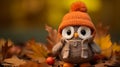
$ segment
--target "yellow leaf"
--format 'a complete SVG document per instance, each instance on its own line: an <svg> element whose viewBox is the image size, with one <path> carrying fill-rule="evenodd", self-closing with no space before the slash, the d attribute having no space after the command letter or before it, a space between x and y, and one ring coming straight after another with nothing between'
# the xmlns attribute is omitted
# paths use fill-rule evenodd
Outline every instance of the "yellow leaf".
<svg viewBox="0 0 120 67"><path fill-rule="evenodd" d="M101 54L109 58L111 56L112 50L112 43L110 37L110 35L105 35L107 36L102 36L98 38L95 39L95 41L100 47L102 51Z"/></svg>
<svg viewBox="0 0 120 67"><path fill-rule="evenodd" d="M113 47L113 52L116 52L114 51L119 52L120 52L120 45L119 45L116 43L114 43L112 47Z"/></svg>
<svg viewBox="0 0 120 67"><path fill-rule="evenodd" d="M101 48L103 50L110 48L112 45L112 43L110 39L110 35L108 35L103 37L97 38L96 37L95 41Z"/></svg>

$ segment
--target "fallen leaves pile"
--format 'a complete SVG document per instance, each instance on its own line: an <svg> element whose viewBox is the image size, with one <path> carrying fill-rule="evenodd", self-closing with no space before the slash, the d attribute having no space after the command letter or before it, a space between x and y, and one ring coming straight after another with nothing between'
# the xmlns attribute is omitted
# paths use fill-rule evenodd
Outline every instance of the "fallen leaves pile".
<svg viewBox="0 0 120 67"><path fill-rule="evenodd" d="M58 42L57 34L57 30L52 28L52 27L46 25L45 28L45 29L48 33L48 35L46 39L47 41L47 43L37 42L33 39L29 40L25 43L21 44L15 44L10 40L8 40L0 39L0 66L21 67L51 67L53 66L49 66L45 61L47 57L51 55L51 50L54 45ZM110 35L108 32L109 27L108 26L104 26L100 23L101 24L96 25L97 32L97 36L95 38L95 42L100 46L102 51L101 54L95 56L95 59L92 61L96 61L92 64L96 67L111 67L111 66L115 67L119 67L120 65L120 45L117 43L112 43Z"/></svg>

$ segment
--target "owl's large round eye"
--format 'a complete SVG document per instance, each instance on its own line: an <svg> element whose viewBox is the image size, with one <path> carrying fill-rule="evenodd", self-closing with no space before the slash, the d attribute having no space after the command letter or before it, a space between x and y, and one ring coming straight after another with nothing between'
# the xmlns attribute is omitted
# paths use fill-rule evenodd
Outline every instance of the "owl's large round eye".
<svg viewBox="0 0 120 67"><path fill-rule="evenodd" d="M78 29L78 31L77 31L80 38L85 39L91 36L91 32L90 28L84 26L80 26Z"/></svg>
<svg viewBox="0 0 120 67"><path fill-rule="evenodd" d="M67 27L62 30L62 36L67 39L71 39L73 36L74 32L74 28L71 26Z"/></svg>

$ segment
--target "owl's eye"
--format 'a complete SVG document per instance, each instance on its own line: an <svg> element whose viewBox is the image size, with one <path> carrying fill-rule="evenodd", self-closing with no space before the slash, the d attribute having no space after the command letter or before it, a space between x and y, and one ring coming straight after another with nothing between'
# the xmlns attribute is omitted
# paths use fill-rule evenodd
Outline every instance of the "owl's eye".
<svg viewBox="0 0 120 67"><path fill-rule="evenodd" d="M91 32L90 28L84 26L80 26L78 29L78 34L80 38L85 39L91 36Z"/></svg>
<svg viewBox="0 0 120 67"><path fill-rule="evenodd" d="M74 28L71 26L67 27L62 30L62 36L67 39L71 39L73 36L74 32Z"/></svg>

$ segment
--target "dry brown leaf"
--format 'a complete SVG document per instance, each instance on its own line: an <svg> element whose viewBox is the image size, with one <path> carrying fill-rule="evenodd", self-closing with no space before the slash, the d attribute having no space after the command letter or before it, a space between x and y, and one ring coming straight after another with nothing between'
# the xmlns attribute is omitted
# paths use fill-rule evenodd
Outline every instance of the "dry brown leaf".
<svg viewBox="0 0 120 67"><path fill-rule="evenodd" d="M9 66L18 66L22 65L26 63L27 62L23 60L18 58L17 56L12 56L14 57L6 59L3 61L3 65L6 66L6 65Z"/></svg>
<svg viewBox="0 0 120 67"><path fill-rule="evenodd" d="M106 64L102 63L98 63L100 64L96 64L95 67L104 67L108 67L104 65Z"/></svg>
<svg viewBox="0 0 120 67"><path fill-rule="evenodd" d="M3 46L6 42L6 40L4 39L0 39L0 63L1 63L3 59L2 48Z"/></svg>
<svg viewBox="0 0 120 67"><path fill-rule="evenodd" d="M31 40L27 42L26 51L26 53L25 54L34 61L36 61L40 63L46 62L45 61L46 56L47 58L48 52L48 51L46 47L40 43L37 43L33 40Z"/></svg>
<svg viewBox="0 0 120 67"><path fill-rule="evenodd" d="M26 61L28 62L23 65L18 66L21 67L52 67L50 66L45 63L38 63L31 61Z"/></svg>
<svg viewBox="0 0 120 67"><path fill-rule="evenodd" d="M3 60L6 58L12 57L11 56L8 51L9 51L9 50L13 45L12 41L10 40L8 40L2 47L2 55L3 59L2 57Z"/></svg>
<svg viewBox="0 0 120 67"><path fill-rule="evenodd" d="M112 56L112 58L104 63L106 65L104 66L111 67L120 67L118 65L120 64L120 60L119 62L117 58L114 54L114 56ZM120 57L120 56L119 55L119 57Z"/></svg>
<svg viewBox="0 0 120 67"><path fill-rule="evenodd" d="M45 29L48 33L47 39L48 43L47 46L50 51L54 45L58 42L57 34L57 30L52 28L53 27L51 27L47 25L46 24Z"/></svg>
<svg viewBox="0 0 120 67"><path fill-rule="evenodd" d="M2 51L2 47L6 42L6 40L4 39L0 39L0 53Z"/></svg>
<svg viewBox="0 0 120 67"><path fill-rule="evenodd" d="M120 62L118 62L118 59L117 61L116 56L112 56L112 58L108 60L107 60L104 62L102 62L95 64L95 67L119 67L118 64L119 66Z"/></svg>

